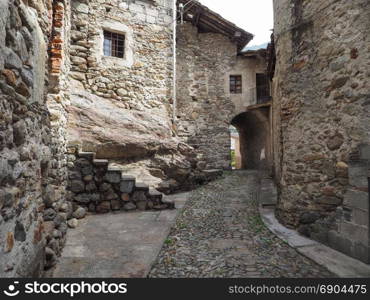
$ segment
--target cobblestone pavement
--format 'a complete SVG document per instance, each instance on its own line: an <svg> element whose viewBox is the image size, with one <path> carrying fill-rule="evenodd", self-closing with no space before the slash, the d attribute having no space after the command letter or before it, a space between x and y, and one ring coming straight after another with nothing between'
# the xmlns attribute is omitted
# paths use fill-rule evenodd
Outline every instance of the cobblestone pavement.
<svg viewBox="0 0 370 300"><path fill-rule="evenodd" d="M264 226L259 216L257 202L258 181L256 172L250 171L237 171L228 173L225 177L193 192L164 245L157 260L148 277L187 277L214 278L219 277L236 278L245 277L334 277L330 272L301 255L288 245L281 241Z"/></svg>

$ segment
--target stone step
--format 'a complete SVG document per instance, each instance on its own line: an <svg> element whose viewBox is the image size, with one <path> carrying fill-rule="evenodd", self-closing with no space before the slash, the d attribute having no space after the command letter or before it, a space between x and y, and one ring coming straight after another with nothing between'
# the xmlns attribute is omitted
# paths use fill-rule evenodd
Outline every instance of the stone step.
<svg viewBox="0 0 370 300"><path fill-rule="evenodd" d="M95 159L94 158L93 163L95 166L104 167L108 167L109 163L109 161L105 159Z"/></svg>
<svg viewBox="0 0 370 300"><path fill-rule="evenodd" d="M136 177L129 175L122 175L121 177L120 188L120 192L127 194L130 194L134 189L136 182Z"/></svg>
<svg viewBox="0 0 370 300"><path fill-rule="evenodd" d="M161 203L163 198L163 194L157 190L153 188L150 188L148 194L148 199L153 201L154 202Z"/></svg>
<svg viewBox="0 0 370 300"><path fill-rule="evenodd" d="M118 168L114 167L108 167L108 169L104 178L107 182L112 183L120 183L122 178L122 170Z"/></svg>
<svg viewBox="0 0 370 300"><path fill-rule="evenodd" d="M175 202L167 197L168 196L163 196L162 200L161 201L162 203L166 205L168 209L175 209Z"/></svg>
<svg viewBox="0 0 370 300"><path fill-rule="evenodd" d="M158 197L163 196L163 194L157 190L153 188L150 188L149 191L149 196Z"/></svg>
<svg viewBox="0 0 370 300"><path fill-rule="evenodd" d="M94 160L95 156L95 153L93 152L79 152L78 155L79 158L83 158L87 159L91 161Z"/></svg>
<svg viewBox="0 0 370 300"><path fill-rule="evenodd" d="M136 182L135 186L135 190L139 191L143 191L148 192L149 190L149 185L145 184L146 183Z"/></svg>
<svg viewBox="0 0 370 300"><path fill-rule="evenodd" d="M122 174L122 180L125 181L136 181L136 177L135 176Z"/></svg>

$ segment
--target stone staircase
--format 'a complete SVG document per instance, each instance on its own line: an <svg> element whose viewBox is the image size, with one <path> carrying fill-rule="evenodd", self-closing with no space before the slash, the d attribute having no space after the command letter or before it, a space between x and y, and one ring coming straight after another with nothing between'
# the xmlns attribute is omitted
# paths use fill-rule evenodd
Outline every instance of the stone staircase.
<svg viewBox="0 0 370 300"><path fill-rule="evenodd" d="M77 205L87 208L89 212L98 213L107 213L111 211L159 210L170 209L175 209L174 203L166 198L167 197L155 189L151 188L146 184L141 182L137 182L135 177L123 173L121 169L116 167L112 166L108 160L95 158L95 153L91 152L83 152L76 148L68 148L69 182L70 200Z"/></svg>

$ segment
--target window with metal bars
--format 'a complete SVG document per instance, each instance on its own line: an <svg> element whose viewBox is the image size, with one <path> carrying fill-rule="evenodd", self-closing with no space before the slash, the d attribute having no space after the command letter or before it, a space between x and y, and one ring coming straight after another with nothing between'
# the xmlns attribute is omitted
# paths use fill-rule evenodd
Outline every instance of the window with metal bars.
<svg viewBox="0 0 370 300"><path fill-rule="evenodd" d="M114 32L111 32L104 30L104 45L103 47L105 56L111 56L120 58L124 58L125 37L123 34L119 34Z"/></svg>
<svg viewBox="0 0 370 300"><path fill-rule="evenodd" d="M235 94L241 94L242 92L242 76L240 75L231 75L230 78L230 93Z"/></svg>

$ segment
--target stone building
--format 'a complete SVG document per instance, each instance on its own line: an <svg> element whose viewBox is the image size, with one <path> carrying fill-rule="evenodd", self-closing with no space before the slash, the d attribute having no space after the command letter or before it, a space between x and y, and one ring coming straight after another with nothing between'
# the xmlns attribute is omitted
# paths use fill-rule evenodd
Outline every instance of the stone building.
<svg viewBox="0 0 370 300"><path fill-rule="evenodd" d="M343 1L325 1L279 0L274 2L275 21L276 69L273 81L274 115L274 156L275 172L280 188L280 196L278 208L278 216L282 223L298 229L299 232L365 262L370 263L369 224L369 198L368 189L370 146L369 80L370 4L368 0Z"/></svg>
<svg viewBox="0 0 370 300"><path fill-rule="evenodd" d="M260 162L261 153L265 151L271 158L268 134L260 139L256 132L265 126L269 131L270 117L269 108L261 113L257 101L257 84L258 78L265 74L266 62L263 51L248 52L243 54L242 51L252 38L251 34L231 23L201 4L196 2L187 11L184 15L185 23L177 26L177 103L176 112L178 133L182 140L196 149L198 165L208 169L230 169L230 138L229 125L234 125L240 133L243 162L243 168L265 167L271 163ZM256 135L250 130L243 132L244 122L249 122L248 127L254 126ZM260 99L263 107L271 99ZM248 142L251 147L244 147ZM247 113L249 107L253 110ZM183 4L187 1L178 1ZM254 117L256 112L259 117ZM257 163L253 162L258 157Z"/></svg>

